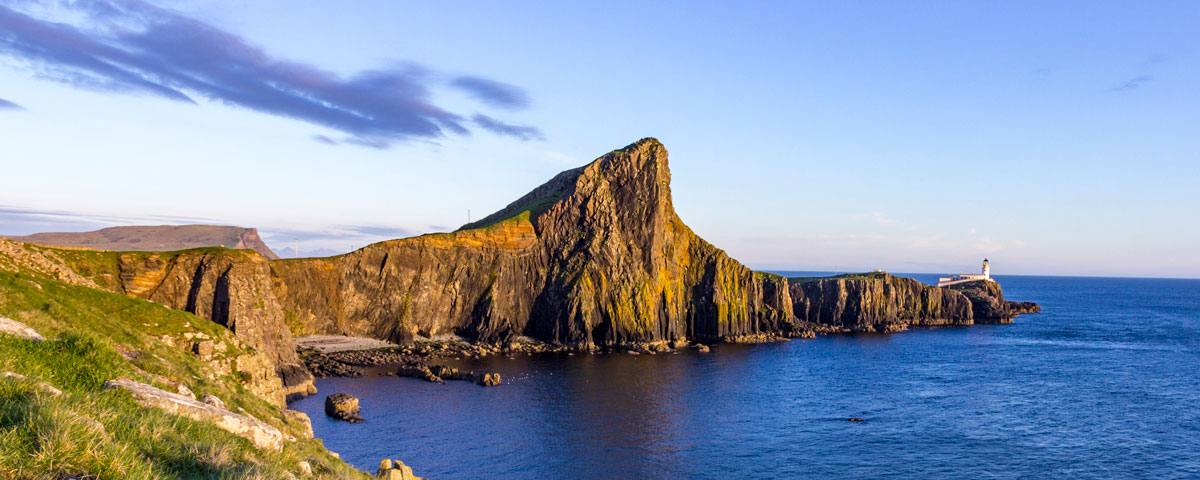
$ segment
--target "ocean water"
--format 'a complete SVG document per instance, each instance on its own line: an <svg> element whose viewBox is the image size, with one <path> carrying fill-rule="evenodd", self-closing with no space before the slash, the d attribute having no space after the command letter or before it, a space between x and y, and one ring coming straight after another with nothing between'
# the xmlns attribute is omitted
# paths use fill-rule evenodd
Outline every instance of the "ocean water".
<svg viewBox="0 0 1200 480"><path fill-rule="evenodd" d="M1015 324L914 330L890 335L833 336L760 345L717 345L707 355L695 352L633 356L624 354L494 357L461 365L503 374L505 385L488 389L460 381L438 386L417 379L386 377L321 379L320 394L291 404L311 417L316 435L353 465L373 473L381 458L400 458L419 475L434 479L796 478L1200 478L1200 280L1131 279L998 276L1009 299L1039 302L1043 313L1018 317ZM322 413L323 397L340 391L359 397L366 423L352 424L331 420ZM928 283L934 276L912 275Z"/></svg>

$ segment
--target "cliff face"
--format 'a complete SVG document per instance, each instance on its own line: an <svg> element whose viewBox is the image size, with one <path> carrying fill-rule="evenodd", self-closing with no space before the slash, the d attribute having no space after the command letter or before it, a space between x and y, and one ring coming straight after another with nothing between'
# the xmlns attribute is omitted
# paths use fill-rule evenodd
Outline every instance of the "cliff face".
<svg viewBox="0 0 1200 480"><path fill-rule="evenodd" d="M268 260L259 255L244 251L202 250L170 255L128 253L117 256L119 290L128 295L152 301L208 319L229 329L242 341L267 356L275 371L266 378L255 379L256 388L267 396L280 398L314 393L313 378L302 365L296 353L293 339L285 323L283 312L275 295ZM274 381L276 376L283 382L281 387Z"/></svg>
<svg viewBox="0 0 1200 480"><path fill-rule="evenodd" d="M54 246L79 247L117 251L171 251L205 247L224 247L234 249L252 249L270 259L280 258L260 239L256 229L230 226L202 225L164 225L160 226L130 226L112 227L89 232L58 232L8 237L14 241Z"/></svg>
<svg viewBox="0 0 1200 480"><path fill-rule="evenodd" d="M176 347L188 350L220 371L236 371L242 376L248 389L265 399L282 406L287 397L313 393L312 376L299 361L292 338L283 319L283 312L274 294L267 260L257 253L214 248L162 253L136 252L103 252L87 249L61 249L0 239L0 269L58 280L70 284L102 289L160 303L170 308L189 312L228 328L249 352L238 355L231 361L213 353L216 345L204 338L163 340Z"/></svg>
<svg viewBox="0 0 1200 480"><path fill-rule="evenodd" d="M415 334L430 335L456 333L481 341L506 341L520 334L580 347L690 339L717 340L764 333L791 332L796 326L785 279L755 274L694 234L675 214L671 200L666 149L654 139L645 139L600 158L586 166L564 172L498 212L456 232L383 242L337 258L275 261L274 268L283 309L295 315L292 327L307 333L340 333L403 340Z"/></svg>
<svg viewBox="0 0 1200 480"><path fill-rule="evenodd" d="M815 331L893 332L914 325L963 325L1008 322L1016 312L1036 310L1036 305L1007 303L995 282L944 289L881 273L817 279L793 279L753 272L695 234L677 216L672 205L667 150L655 139L644 139L576 169L566 171L496 213L454 232L380 242L339 257L271 260L251 251L208 248L163 253L52 249L0 240L0 268L28 271L119 292L190 312L226 327L256 352L245 361L254 377L250 386L268 399L313 393L312 377L297 358L292 334L345 334L406 342L416 335L458 334L481 343L504 343L522 335L581 348L673 341L746 341L771 336L809 336Z"/></svg>
<svg viewBox="0 0 1200 480"><path fill-rule="evenodd" d="M974 323L973 304L969 298L958 291L929 286L913 279L897 277L884 273L869 274L809 279L790 279L790 291L795 315L801 320L831 327L837 330L860 332L887 332L904 330L910 326L970 325Z"/></svg>

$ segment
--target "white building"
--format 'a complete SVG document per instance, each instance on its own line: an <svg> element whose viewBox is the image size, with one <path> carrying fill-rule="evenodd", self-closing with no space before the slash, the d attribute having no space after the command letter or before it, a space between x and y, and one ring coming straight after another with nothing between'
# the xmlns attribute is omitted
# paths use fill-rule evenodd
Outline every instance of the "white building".
<svg viewBox="0 0 1200 480"><path fill-rule="evenodd" d="M940 277L938 281L938 287L944 287L957 284L981 280L992 281L990 277L990 267L988 259L984 258L982 265L982 274L954 274L947 277Z"/></svg>

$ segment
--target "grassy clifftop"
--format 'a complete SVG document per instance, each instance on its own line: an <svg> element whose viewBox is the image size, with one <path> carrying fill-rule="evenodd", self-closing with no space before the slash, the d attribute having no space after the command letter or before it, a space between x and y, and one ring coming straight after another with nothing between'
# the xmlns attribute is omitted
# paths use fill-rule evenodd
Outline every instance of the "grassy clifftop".
<svg viewBox="0 0 1200 480"><path fill-rule="evenodd" d="M0 271L0 315L30 325L48 339L41 342L0 334L0 372L14 372L27 378L0 378L0 479L29 479L78 477L148 479L173 478L287 478L301 475L300 461L309 463L317 478L366 478L322 448L320 442L305 437L305 426L247 389L236 361L253 357L254 352L221 326L187 313L172 310L155 303L24 273ZM248 441L211 425L137 405L124 391L101 388L102 382L122 376L170 390L177 381L199 396L214 395L223 400L229 410L249 415L275 426L292 439L279 451L258 450ZM224 351L202 361L185 349L195 338L208 338ZM51 395L38 386L43 381L64 392L60 395Z"/></svg>

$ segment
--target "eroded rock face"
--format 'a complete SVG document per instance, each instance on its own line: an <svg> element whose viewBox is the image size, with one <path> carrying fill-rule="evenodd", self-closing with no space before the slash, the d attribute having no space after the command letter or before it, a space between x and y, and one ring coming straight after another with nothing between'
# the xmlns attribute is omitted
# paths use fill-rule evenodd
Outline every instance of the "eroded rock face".
<svg viewBox="0 0 1200 480"><path fill-rule="evenodd" d="M855 332L889 332L903 330L911 326L971 325L974 321L971 300L957 291L929 286L916 280L878 272L869 274L809 279L792 279L790 287L794 313L799 320Z"/></svg>
<svg viewBox="0 0 1200 480"><path fill-rule="evenodd" d="M566 171L506 208L456 232L382 242L337 258L288 260L273 263L283 309L295 314L297 326L306 333L362 335L403 342L415 335L455 333L472 340L501 344L521 335L582 348L689 339L719 340L765 332L790 332L795 327L787 284L782 278L758 275L695 235L675 214L671 200L666 149L654 139L645 139L600 158L584 167Z"/></svg>
<svg viewBox="0 0 1200 480"><path fill-rule="evenodd" d="M974 281L950 286L949 289L961 293L969 299L971 303L974 317L977 323L984 324L998 324L1011 323L1015 314L1009 312L1000 284L994 281Z"/></svg>
<svg viewBox="0 0 1200 480"><path fill-rule="evenodd" d="M129 392L137 402L145 406L160 409L172 413L188 417L198 421L210 423L222 429L249 440L258 448L276 450L282 448L283 434L274 427L251 417L240 415L196 400L185 396L165 391L146 384L126 379L117 379L104 382L105 388L118 388Z"/></svg>
<svg viewBox="0 0 1200 480"><path fill-rule="evenodd" d="M281 405L285 399L315 393L312 376L303 367L296 353L293 339L284 321L284 313L276 297L268 260L259 255L243 251L197 251L167 255L134 253L119 256L119 287L126 294L160 303L168 307L189 312L227 327L243 342L267 357L271 365L261 365L258 358L247 357L239 361L238 368L251 374L253 391ZM193 345L193 352L200 358L210 357L214 354L212 342L201 341Z"/></svg>

